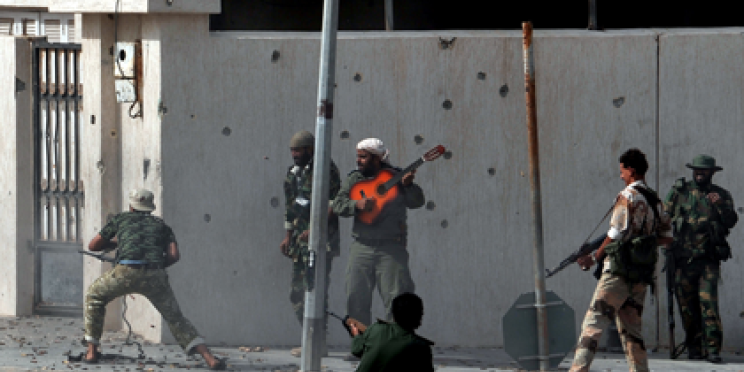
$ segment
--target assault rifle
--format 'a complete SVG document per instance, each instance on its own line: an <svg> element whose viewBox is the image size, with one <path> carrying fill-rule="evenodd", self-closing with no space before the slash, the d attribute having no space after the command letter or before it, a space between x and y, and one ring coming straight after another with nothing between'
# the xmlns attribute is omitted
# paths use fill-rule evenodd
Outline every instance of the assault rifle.
<svg viewBox="0 0 744 372"><path fill-rule="evenodd" d="M327 314L341 321L343 325L349 334L353 337L351 330L351 324L359 330L360 334L365 332L367 328L364 324L357 320L353 318L351 318L347 315L343 318L336 314L330 311L326 310Z"/></svg>
<svg viewBox="0 0 744 372"><path fill-rule="evenodd" d="M561 271L570 265L574 263L581 257L592 253L598 249L608 235L604 234L589 242L585 243L576 251L572 253L566 258L557 266L551 270L546 269L546 278L549 278ZM598 268L601 274L601 268L602 265L598 263Z"/></svg>
<svg viewBox="0 0 744 372"><path fill-rule="evenodd" d="M108 262L113 263L115 262L115 258L106 256L104 255L110 251L103 251L102 253L98 254L87 251L82 250L78 250L78 254L79 253L93 257L103 262Z"/></svg>
<svg viewBox="0 0 744 372"><path fill-rule="evenodd" d="M669 330L669 341L670 359L676 359L686 350L686 343L684 342L676 346L674 330L676 325L675 321L674 306L674 295L676 264L676 258L674 254L676 246L676 242L665 251L665 263L664 270L666 274L667 296L667 314Z"/></svg>

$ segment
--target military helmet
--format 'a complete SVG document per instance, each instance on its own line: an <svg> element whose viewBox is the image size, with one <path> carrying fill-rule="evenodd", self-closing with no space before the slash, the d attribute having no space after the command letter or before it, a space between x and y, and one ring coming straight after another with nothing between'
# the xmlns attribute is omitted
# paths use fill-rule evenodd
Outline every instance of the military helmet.
<svg viewBox="0 0 744 372"><path fill-rule="evenodd" d="M303 131L298 132L291 138L290 143L290 147L295 148L309 147L313 147L315 143L315 139L312 133L303 130Z"/></svg>
<svg viewBox="0 0 744 372"><path fill-rule="evenodd" d="M723 170L723 168L716 165L716 160L711 156L703 154L697 156L693 159L692 164L686 164L687 167L693 169L704 169L702 170L708 169L712 170L717 171Z"/></svg>

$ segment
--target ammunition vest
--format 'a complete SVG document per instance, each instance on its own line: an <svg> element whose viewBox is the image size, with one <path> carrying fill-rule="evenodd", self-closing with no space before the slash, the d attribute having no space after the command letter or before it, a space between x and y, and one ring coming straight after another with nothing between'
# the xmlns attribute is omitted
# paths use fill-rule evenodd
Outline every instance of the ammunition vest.
<svg viewBox="0 0 744 372"><path fill-rule="evenodd" d="M650 234L638 236L631 238L626 241L618 240L614 241L606 246L605 250L610 260L610 273L625 278L629 285L640 283L644 283L653 286L656 266L658 258L657 237L655 233L657 223L659 220L659 214L657 210L659 199L655 192L641 186L634 189L641 193L645 198L652 210L654 215L654 222Z"/></svg>

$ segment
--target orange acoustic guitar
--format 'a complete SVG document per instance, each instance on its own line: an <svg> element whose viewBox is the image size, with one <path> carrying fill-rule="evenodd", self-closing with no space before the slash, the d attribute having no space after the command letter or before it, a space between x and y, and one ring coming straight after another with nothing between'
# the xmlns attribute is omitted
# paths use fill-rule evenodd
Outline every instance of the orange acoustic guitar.
<svg viewBox="0 0 744 372"><path fill-rule="evenodd" d="M372 224L381 212L385 205L392 201L398 196L399 190L395 187L402 179L404 175L414 170L427 161L432 161L438 158L445 152L445 148L440 145L430 150L415 162L396 174L391 169L382 169L374 179L367 180L358 182L351 187L350 194L350 199L357 200L371 196L375 197L376 199L371 210L358 212L357 216L361 222L368 224Z"/></svg>

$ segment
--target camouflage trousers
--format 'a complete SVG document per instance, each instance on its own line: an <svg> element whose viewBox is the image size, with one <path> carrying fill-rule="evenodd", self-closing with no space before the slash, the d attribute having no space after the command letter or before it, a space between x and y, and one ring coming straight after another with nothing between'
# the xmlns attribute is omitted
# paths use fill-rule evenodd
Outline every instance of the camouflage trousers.
<svg viewBox="0 0 744 372"><path fill-rule="evenodd" d="M588 371L593 360L603 331L609 326L611 321L615 320L629 367L630 372L645 372L649 371L646 351L642 334L642 314L646 291L646 284L637 284L630 287L624 278L607 273L603 273L599 281L582 326L582 332L579 339L571 371L584 372Z"/></svg>
<svg viewBox="0 0 744 372"><path fill-rule="evenodd" d="M166 271L162 269L137 269L122 265L116 265L115 267L96 280L87 290L85 301L85 338L87 342L98 345L103 331L103 326L107 304L118 297L133 294L140 294L147 298L165 319L173 335L184 351L190 352L193 347L204 343L203 339L199 337L197 331L190 321L183 316L170 285Z"/></svg>
<svg viewBox="0 0 744 372"><path fill-rule="evenodd" d="M693 260L692 262L678 266L675 277L676 284L675 289L681 316L686 334L686 342L688 349L692 352L698 352L719 353L722 345L722 327L718 303L718 281L720 277L720 264L714 261L704 260Z"/></svg>
<svg viewBox="0 0 744 372"><path fill-rule="evenodd" d="M306 274L308 268L307 263L300 259L293 262L290 290L290 301L296 316L301 326L304 320L304 305L305 293L308 287L308 282ZM330 274L332 267L332 261L334 257L330 252L326 252L326 286L325 307L328 308L328 290L330 283Z"/></svg>

